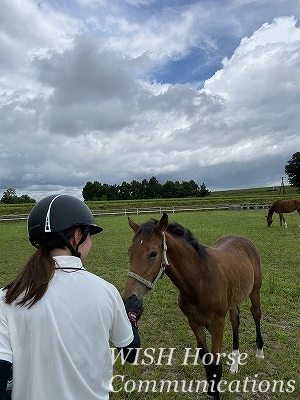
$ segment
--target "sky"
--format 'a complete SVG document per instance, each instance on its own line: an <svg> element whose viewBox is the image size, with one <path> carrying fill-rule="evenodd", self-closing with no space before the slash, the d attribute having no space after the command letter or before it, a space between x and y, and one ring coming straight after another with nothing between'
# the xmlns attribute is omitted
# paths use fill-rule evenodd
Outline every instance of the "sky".
<svg viewBox="0 0 300 400"><path fill-rule="evenodd" d="M37 200L54 193L70 194L80 198L85 183L96 181L113 185L156 177L160 183L192 180L212 191L280 185L282 180L288 184L284 168L294 153L300 151L300 0L39 0L0 0L1 7L0 22L0 195L9 188L15 189L18 196L26 194Z"/></svg>

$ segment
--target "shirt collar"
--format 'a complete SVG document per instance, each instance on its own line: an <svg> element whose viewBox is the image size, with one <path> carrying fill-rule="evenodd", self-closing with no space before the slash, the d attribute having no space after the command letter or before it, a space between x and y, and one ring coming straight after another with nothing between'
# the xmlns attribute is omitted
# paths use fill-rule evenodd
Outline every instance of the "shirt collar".
<svg viewBox="0 0 300 400"><path fill-rule="evenodd" d="M53 260L54 259L58 269L73 269L75 270L80 269L84 269L81 259L77 257L73 256L53 256Z"/></svg>

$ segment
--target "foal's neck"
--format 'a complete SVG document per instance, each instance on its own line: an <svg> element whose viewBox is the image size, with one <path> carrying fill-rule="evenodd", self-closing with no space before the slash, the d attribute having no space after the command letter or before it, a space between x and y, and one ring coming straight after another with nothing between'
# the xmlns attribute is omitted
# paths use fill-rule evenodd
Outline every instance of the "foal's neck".
<svg viewBox="0 0 300 400"><path fill-rule="evenodd" d="M201 257L193 247L187 243L181 242L181 238L174 238L170 233L167 237L167 256L169 264L166 268L166 274L181 293L187 293L191 294L191 290L193 286L193 283L198 284L208 271L205 261L201 262Z"/></svg>

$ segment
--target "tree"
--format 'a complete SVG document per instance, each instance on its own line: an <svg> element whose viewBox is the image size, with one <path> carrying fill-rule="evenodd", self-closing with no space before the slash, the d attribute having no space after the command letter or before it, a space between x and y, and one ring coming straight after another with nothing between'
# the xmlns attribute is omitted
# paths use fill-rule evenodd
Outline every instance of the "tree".
<svg viewBox="0 0 300 400"><path fill-rule="evenodd" d="M161 191L162 198L176 198L176 186L174 182L167 180L162 186L162 193Z"/></svg>
<svg viewBox="0 0 300 400"><path fill-rule="evenodd" d="M136 180L134 180L131 182L132 198L133 199L139 199L141 198L142 188L142 184Z"/></svg>
<svg viewBox="0 0 300 400"><path fill-rule="evenodd" d="M288 162L285 167L285 172L288 177L288 180L290 184L294 187L296 187L298 192L300 191L300 152L297 152L292 155L292 157Z"/></svg>
<svg viewBox="0 0 300 400"><path fill-rule="evenodd" d="M1 203L8 204L12 204L16 203L17 196L16 194L16 190L12 188L9 188L4 192L2 197L1 199Z"/></svg>
<svg viewBox="0 0 300 400"><path fill-rule="evenodd" d="M159 198L161 197L161 193L162 187L161 185L156 178L157 177L152 176L149 180L147 187L147 198L151 199L155 198Z"/></svg>
<svg viewBox="0 0 300 400"><path fill-rule="evenodd" d="M119 199L124 200L132 199L131 198L131 185L128 183L124 181L123 181L121 185L119 187L119 191L118 196L119 194Z"/></svg>
<svg viewBox="0 0 300 400"><path fill-rule="evenodd" d="M183 180L180 186L180 197L194 197L198 196L199 192L199 188L197 184L193 181L195 180L192 180L188 182Z"/></svg>
<svg viewBox="0 0 300 400"><path fill-rule="evenodd" d="M199 197L203 197L208 196L212 193L206 188L206 186L203 182L201 186L200 185L199 195L198 193Z"/></svg>
<svg viewBox="0 0 300 400"><path fill-rule="evenodd" d="M30 203L35 203L36 201L35 199L31 198L27 195L23 195L19 197L18 197L16 193L16 190L12 188L9 188L4 192L0 202L4 204L11 204Z"/></svg>
<svg viewBox="0 0 300 400"><path fill-rule="evenodd" d="M106 193L105 189L101 183L97 181L92 182L87 182L82 191L82 195L85 201L88 200L95 201L99 201L103 199L106 195Z"/></svg>
<svg viewBox="0 0 300 400"><path fill-rule="evenodd" d="M115 184L113 185L104 184L103 187L105 187L107 200L119 200L119 186Z"/></svg>
<svg viewBox="0 0 300 400"><path fill-rule="evenodd" d="M24 195L20 195L22 196L18 197L18 203L35 203L36 201L35 199L31 198L26 194Z"/></svg>

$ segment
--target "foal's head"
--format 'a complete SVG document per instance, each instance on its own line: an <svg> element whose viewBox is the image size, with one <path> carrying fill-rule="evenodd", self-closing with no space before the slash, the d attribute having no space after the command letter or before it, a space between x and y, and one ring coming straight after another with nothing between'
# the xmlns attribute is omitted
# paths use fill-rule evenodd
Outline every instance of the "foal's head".
<svg viewBox="0 0 300 400"><path fill-rule="evenodd" d="M273 221L272 220L272 215L268 214L267 218L266 216L267 222L267 226L270 227Z"/></svg>
<svg viewBox="0 0 300 400"><path fill-rule="evenodd" d="M135 233L132 243L128 250L128 253L130 261L130 273L136 274L141 279L137 279L131 275L127 279L122 295L123 300L126 301L132 294L136 294L137 298L142 298L148 291L151 287L151 284L160 273L162 265L163 243L163 235L162 233L166 228L168 224L168 218L167 214L164 214L159 221L154 219L141 225L137 224L130 218L128 218L129 225Z"/></svg>

